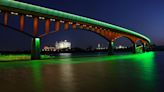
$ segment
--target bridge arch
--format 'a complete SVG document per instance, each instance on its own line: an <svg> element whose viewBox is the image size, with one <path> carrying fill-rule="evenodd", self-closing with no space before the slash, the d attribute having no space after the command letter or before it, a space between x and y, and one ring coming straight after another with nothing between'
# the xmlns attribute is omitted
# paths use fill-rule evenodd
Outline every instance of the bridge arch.
<svg viewBox="0 0 164 92"><path fill-rule="evenodd" d="M127 38L131 43L135 43L134 42L130 37L124 35L116 37L113 41L114 41L121 38Z"/></svg>
<svg viewBox="0 0 164 92"><path fill-rule="evenodd" d="M113 41L113 42L115 45L115 50L117 51L122 50L123 52L125 48L126 50L124 51L128 51L129 53L129 51L134 53L134 49L136 49L134 47L135 45L133 40L127 36L120 36L116 37ZM123 45L123 43L120 44L121 39L122 41L126 41ZM118 45L119 42L119 47ZM116 48L116 46L117 46L117 47Z"/></svg>
<svg viewBox="0 0 164 92"><path fill-rule="evenodd" d="M99 33L96 31L92 31L88 29L74 28L76 29L72 28L69 28L66 30L63 31L84 31L96 34L96 35L101 37L107 41L109 41L109 39L105 36L100 33ZM47 34L46 33L44 34L39 35L38 37L41 38L45 36L46 36L57 33L59 31L52 31Z"/></svg>

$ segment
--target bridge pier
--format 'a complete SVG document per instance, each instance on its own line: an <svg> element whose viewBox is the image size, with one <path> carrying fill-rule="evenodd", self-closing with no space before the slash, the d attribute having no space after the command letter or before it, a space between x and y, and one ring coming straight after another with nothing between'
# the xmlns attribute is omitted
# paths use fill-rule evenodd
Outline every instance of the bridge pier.
<svg viewBox="0 0 164 92"><path fill-rule="evenodd" d="M132 50L132 51L135 55L136 51L136 46L137 48L136 43L133 43Z"/></svg>
<svg viewBox="0 0 164 92"><path fill-rule="evenodd" d="M20 31L23 31L24 29L24 15L22 13L20 16L20 21L19 19L20 25Z"/></svg>
<svg viewBox="0 0 164 92"><path fill-rule="evenodd" d="M34 60L39 60L40 58L40 38L32 38L32 42L31 51L31 59Z"/></svg>
<svg viewBox="0 0 164 92"><path fill-rule="evenodd" d="M146 50L145 49L145 44L141 45L144 47L142 47L142 51L144 54Z"/></svg>
<svg viewBox="0 0 164 92"><path fill-rule="evenodd" d="M113 49L114 45L114 42L113 41L109 41L108 44L108 55L113 55L114 53L114 47Z"/></svg>
<svg viewBox="0 0 164 92"><path fill-rule="evenodd" d="M8 24L8 14L9 16L8 12L4 12L4 25L7 26Z"/></svg>

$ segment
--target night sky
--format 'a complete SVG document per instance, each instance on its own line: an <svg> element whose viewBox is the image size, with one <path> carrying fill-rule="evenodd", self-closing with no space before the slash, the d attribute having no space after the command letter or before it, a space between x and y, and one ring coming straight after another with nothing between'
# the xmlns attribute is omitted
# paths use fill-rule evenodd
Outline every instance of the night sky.
<svg viewBox="0 0 164 92"><path fill-rule="evenodd" d="M95 19L106 22L123 27L128 29L133 30L146 36L150 38L152 42L156 44L157 45L164 45L164 1L162 0L18 0L16 1L20 1L38 5L54 9L79 15ZM47 45L54 45L56 41L58 41L67 39L67 40L72 42L73 47L81 47L85 48L89 46L91 46L96 47L98 43L103 43L105 46L108 42L101 37L93 33L85 31L79 30L73 30L63 31L62 28L60 32L48 35L42 38L42 46ZM31 38L28 37L20 33L8 29L1 26L0 27L0 39L0 50L15 50L28 49L30 48ZM20 18L11 16L9 18L9 25L16 27L19 25L18 20ZM32 32L32 19L27 19L26 17L25 30L25 31L30 32ZM115 43L124 45L126 44L130 44L129 40L125 38L121 39L118 39L119 41ZM44 31L44 21L40 21L39 26L40 26L39 31L42 32ZM51 31L53 31L53 22L51 25ZM3 19L2 14L1 16L0 14L1 21L2 23Z"/></svg>

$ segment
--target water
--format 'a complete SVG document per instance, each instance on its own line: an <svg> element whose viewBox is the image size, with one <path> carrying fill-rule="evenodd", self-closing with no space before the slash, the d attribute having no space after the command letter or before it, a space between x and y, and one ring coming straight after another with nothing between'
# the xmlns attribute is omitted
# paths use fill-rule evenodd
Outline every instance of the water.
<svg viewBox="0 0 164 92"><path fill-rule="evenodd" d="M131 55L117 56L105 56L83 57L78 57L70 58L71 54L67 54L65 58L60 58L44 60L36 61L18 61L4 62L0 62L0 92L164 92L164 87L163 89L164 81L164 52L150 52L148 53Z"/></svg>

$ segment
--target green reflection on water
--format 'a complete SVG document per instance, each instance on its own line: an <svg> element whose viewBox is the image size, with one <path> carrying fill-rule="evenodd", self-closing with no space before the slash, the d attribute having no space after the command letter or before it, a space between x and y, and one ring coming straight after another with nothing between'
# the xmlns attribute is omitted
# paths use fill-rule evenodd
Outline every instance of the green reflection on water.
<svg viewBox="0 0 164 92"><path fill-rule="evenodd" d="M37 62L33 62L35 63L31 63L32 74L33 80L33 84L36 92L43 92L43 86L42 73L42 67L41 63Z"/></svg>
<svg viewBox="0 0 164 92"><path fill-rule="evenodd" d="M55 59L39 60L27 61L23 61L5 62L0 62L0 69L9 69L13 68L15 69L19 68L23 69L26 68L31 70L32 74L28 76L32 76L33 80L33 84L30 84L34 86L35 90L35 91L42 92L43 90L43 77L42 72L43 74L42 67L46 64L71 64L82 63L86 63L93 62L91 63L100 62L115 62L115 64L119 64L119 62L123 63L130 62L130 65L135 65L130 68L135 67L140 70L138 71L140 72L136 72L135 76L140 76L141 80L137 82L146 82L144 83L138 83L143 85L140 86L142 87L146 85L146 86L153 87L155 84L155 67L154 56L154 52L149 52L141 54L125 55L118 55L110 56L92 57L82 57L72 58L70 57L62 59ZM69 76L71 77L70 74Z"/></svg>
<svg viewBox="0 0 164 92"><path fill-rule="evenodd" d="M141 73L143 78L148 81L151 80L151 81L155 79L156 67L155 60L155 56L153 52L151 53L139 56L138 57L137 59L136 57L134 61L138 62L138 66L139 65L138 67L140 67L141 71L142 69L142 73ZM152 84L154 84L153 82Z"/></svg>
<svg viewBox="0 0 164 92"><path fill-rule="evenodd" d="M155 89L156 83L156 78L157 80L156 75L156 67L155 60L155 56L153 52L149 52L151 53L147 53L143 55L136 56L133 61L134 61L137 68L139 69L137 73L136 71L136 73L140 79L139 79L138 83L141 89L145 90L145 92L154 92L157 90Z"/></svg>
<svg viewBox="0 0 164 92"><path fill-rule="evenodd" d="M145 53L138 54L124 55L119 55L107 56L103 56L89 57L82 57L70 58L56 59L42 60L39 61L47 61L43 63L51 64L55 63L53 64L74 64L79 63L94 62L92 63L97 62L109 62L115 60L117 61L118 60L130 59L128 60L132 61L135 59L136 60L142 57L142 58L147 57L147 59L152 59L153 56L154 58L154 52L149 52Z"/></svg>
<svg viewBox="0 0 164 92"><path fill-rule="evenodd" d="M116 60L122 60L129 59L131 61L135 60L135 61L139 60L139 61L141 60L145 62L145 63L147 62L151 63L152 60L153 62L154 52L148 52L146 53L139 54L123 55L118 55L108 56L104 56L88 57L76 57L74 58L70 56L71 57L63 58L55 58L42 60L38 60L24 61L18 61L4 62L0 62L0 68L10 68L25 67L29 67L32 66L30 65L34 63L47 64L71 64L91 62L109 62L114 60L118 61Z"/></svg>

